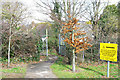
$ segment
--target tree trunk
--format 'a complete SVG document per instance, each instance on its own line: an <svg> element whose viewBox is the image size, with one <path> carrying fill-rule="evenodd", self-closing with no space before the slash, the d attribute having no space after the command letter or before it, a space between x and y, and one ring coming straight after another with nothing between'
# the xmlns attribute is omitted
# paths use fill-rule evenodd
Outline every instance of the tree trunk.
<svg viewBox="0 0 120 80"><path fill-rule="evenodd" d="M73 72L75 72L75 49L73 47L73 61L72 65L73 63L72 68ZM74 42L74 31L73 29L72 36L72 42Z"/></svg>
<svg viewBox="0 0 120 80"><path fill-rule="evenodd" d="M73 49L73 64L72 69L74 73L75 71L75 49Z"/></svg>
<svg viewBox="0 0 120 80"><path fill-rule="evenodd" d="M8 68L10 65L10 50L11 38L11 23L10 26L10 30L9 35L10 33L9 39L8 52ZM12 19L11 18L11 20L12 20Z"/></svg>
<svg viewBox="0 0 120 80"><path fill-rule="evenodd" d="M10 47L11 41L11 37L10 35L9 40L8 51L8 68L10 65Z"/></svg>
<svg viewBox="0 0 120 80"><path fill-rule="evenodd" d="M71 56L69 57L68 58L68 64L71 65L72 64L72 60Z"/></svg>

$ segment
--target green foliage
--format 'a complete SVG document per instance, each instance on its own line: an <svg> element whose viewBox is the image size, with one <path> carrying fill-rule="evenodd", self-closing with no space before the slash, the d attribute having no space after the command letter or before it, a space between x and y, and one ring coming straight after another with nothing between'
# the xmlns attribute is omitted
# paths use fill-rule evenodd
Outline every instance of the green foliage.
<svg viewBox="0 0 120 80"><path fill-rule="evenodd" d="M58 23L55 19L54 22L55 23L51 25L51 32L50 30L51 34L48 40L48 45L49 49L53 49L54 48L58 53L58 43L59 45L58 39L58 35L60 31L60 27L61 27L59 23L59 21ZM54 9L52 11L54 12L52 13L56 15L54 16L58 18L58 20L62 20L61 19L62 14L61 14L59 2L56 1L52 4L54 4Z"/></svg>
<svg viewBox="0 0 120 80"><path fill-rule="evenodd" d="M42 47L43 43L41 39L36 43L37 48L36 59L35 60L39 61L40 59L40 52L42 52Z"/></svg>
<svg viewBox="0 0 120 80"><path fill-rule="evenodd" d="M42 51L42 47L43 43L41 39L40 42L39 40L37 44L38 52L40 52Z"/></svg>
<svg viewBox="0 0 120 80"><path fill-rule="evenodd" d="M99 53L100 55L99 51L100 47L99 48L100 44L99 43L97 44L93 44L92 47L87 50L85 50L85 60L88 61L86 60L91 61L96 61L100 60L100 58Z"/></svg>
<svg viewBox="0 0 120 80"><path fill-rule="evenodd" d="M118 27L118 17L117 19L118 15L117 17L118 13L118 10L116 5L109 5L107 6L106 6L105 10L104 8L102 15L101 13L101 17L98 23L99 27L99 32L100 30L99 34L100 33L98 37L100 37L103 41L107 40L111 41L112 42L117 42L114 40L116 39L109 36L115 35L116 32ZM105 40L104 39L105 37Z"/></svg>
<svg viewBox="0 0 120 80"><path fill-rule="evenodd" d="M52 49L54 46L54 48L58 46L58 39L54 36L50 36L52 37L49 37L48 41L48 45L49 49Z"/></svg>
<svg viewBox="0 0 120 80"><path fill-rule="evenodd" d="M56 2L52 4L54 4L54 10L53 8L54 15L55 13L58 18L58 20L61 20L62 12L61 14L60 7L61 7L59 3L60 2L54 1ZM56 22L56 21L55 20L55 22Z"/></svg>
<svg viewBox="0 0 120 80"><path fill-rule="evenodd" d="M110 13L109 15L118 15L118 10L116 5L114 4L112 5L110 5L106 6L106 7L103 12L103 15L105 13L105 14ZM108 12L106 13L104 12Z"/></svg>
<svg viewBox="0 0 120 80"><path fill-rule="evenodd" d="M66 49L65 53L66 51L66 56L68 59L68 64L70 64L71 66L73 57L72 54L73 54L72 49L74 48L66 44Z"/></svg>
<svg viewBox="0 0 120 80"><path fill-rule="evenodd" d="M59 47L58 49L59 39L58 40L59 29L56 27L60 27L58 25L54 24L51 26L51 30L49 31L50 33L49 32L48 44L48 48L51 49L55 49L57 52L58 54L58 51Z"/></svg>
<svg viewBox="0 0 120 80"><path fill-rule="evenodd" d="M95 25L99 28L97 30L96 28L96 33L97 37L96 35L97 40L93 39L96 41L93 41L93 45L92 45L91 49L86 50L85 53L85 59L88 60L98 61L100 60L99 53L99 45L100 47L99 43L102 42L109 42L107 41L112 42L116 42L117 44L117 37L116 33L117 35L118 21L118 13L117 6L113 4L114 5L109 5L104 8L103 12L100 16L100 19L99 19L97 24Z"/></svg>
<svg viewBox="0 0 120 80"><path fill-rule="evenodd" d="M51 53L49 54L57 56L57 54L55 53Z"/></svg>

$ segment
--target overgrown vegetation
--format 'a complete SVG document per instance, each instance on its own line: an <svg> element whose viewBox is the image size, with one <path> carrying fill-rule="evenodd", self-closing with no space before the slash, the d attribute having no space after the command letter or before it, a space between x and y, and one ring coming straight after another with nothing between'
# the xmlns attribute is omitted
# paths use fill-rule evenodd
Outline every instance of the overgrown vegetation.
<svg viewBox="0 0 120 80"><path fill-rule="evenodd" d="M30 15L29 16L25 16L26 14L30 14L28 13L26 13L27 8L23 8L23 4L19 2L12 3L10 2L5 2L3 3L2 4L3 8L1 9L3 10L2 13L2 22L3 20L2 26L1 33L2 31L1 40L2 38L2 43L1 47L2 47L1 51L2 55L2 61L5 62L6 62L6 64L11 62L11 61L15 63L15 62L19 62L24 61L22 62L27 62L31 60L32 61L39 61L40 59L40 53L42 49L42 42L41 40L42 36L40 36L40 33L42 33L40 29L37 28L40 28L39 25L38 25L33 22L30 23L32 24L26 25L23 24L24 19L28 18ZM41 24L40 24L41 27L46 26Z"/></svg>

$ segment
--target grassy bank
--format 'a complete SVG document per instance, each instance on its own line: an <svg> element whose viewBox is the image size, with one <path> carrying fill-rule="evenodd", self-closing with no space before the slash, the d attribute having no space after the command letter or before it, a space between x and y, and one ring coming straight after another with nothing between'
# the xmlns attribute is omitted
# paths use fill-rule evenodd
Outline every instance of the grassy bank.
<svg viewBox="0 0 120 80"><path fill-rule="evenodd" d="M0 68L0 72L2 72L2 75L0 77L3 78L24 78L24 77L26 73L26 64L20 64L16 66L12 65L10 68L4 67L3 66L1 70ZM16 65L16 64L15 63L15 65ZM21 65L22 65L22 66L21 67Z"/></svg>
<svg viewBox="0 0 120 80"><path fill-rule="evenodd" d="M64 63L63 62L64 57L63 59L63 57L59 57L58 59L51 67L53 71L53 72L57 77L62 78L106 78L107 72L107 63L105 62L101 64L98 65L97 63L88 64L86 63L81 64L77 66L76 67L76 71L74 74L72 71L72 65L68 65ZM112 63L110 63L110 78L117 78L118 76L118 64Z"/></svg>

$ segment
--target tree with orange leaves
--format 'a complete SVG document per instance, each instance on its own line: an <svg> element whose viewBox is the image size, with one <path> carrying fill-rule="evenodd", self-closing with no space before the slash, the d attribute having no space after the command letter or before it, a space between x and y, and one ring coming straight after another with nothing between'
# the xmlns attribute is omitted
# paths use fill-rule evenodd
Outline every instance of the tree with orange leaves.
<svg viewBox="0 0 120 80"><path fill-rule="evenodd" d="M64 38L64 42L65 42L71 46L73 47L73 61L72 65L73 63L73 68L72 69L74 73L75 71L75 53L79 53L80 51L84 51L85 50L89 48L87 47L91 47L91 44L88 43L89 41L88 37L82 37L85 36L86 32L85 34L85 31L79 31L79 27L76 26L81 24L78 23L79 20L75 18L71 17L69 10L68 12L68 18L69 18L68 22L64 22L62 28L62 33L63 33L62 37Z"/></svg>

